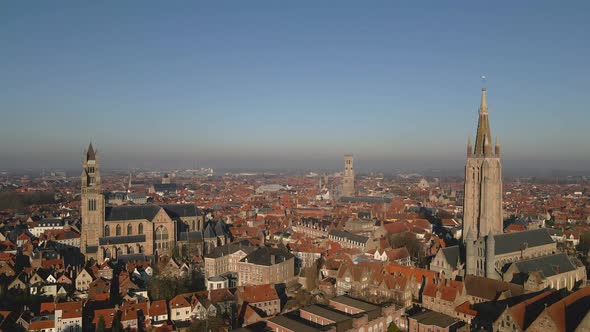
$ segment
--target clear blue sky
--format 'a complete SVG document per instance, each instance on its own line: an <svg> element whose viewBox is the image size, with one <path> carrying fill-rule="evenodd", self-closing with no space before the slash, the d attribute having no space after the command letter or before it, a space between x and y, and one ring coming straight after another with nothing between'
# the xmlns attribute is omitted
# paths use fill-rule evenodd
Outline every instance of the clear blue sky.
<svg viewBox="0 0 590 332"><path fill-rule="evenodd" d="M487 75L492 135L500 135L505 161L586 162L590 159L589 113L590 1L430 1L353 1L209 1L13 1L0 4L0 167L70 167L79 165L82 150L92 139L102 153L104 167L193 166L297 167L339 166L344 152L355 153L357 166L392 168L402 163L432 166L463 162L467 137L475 133L482 75Z"/></svg>

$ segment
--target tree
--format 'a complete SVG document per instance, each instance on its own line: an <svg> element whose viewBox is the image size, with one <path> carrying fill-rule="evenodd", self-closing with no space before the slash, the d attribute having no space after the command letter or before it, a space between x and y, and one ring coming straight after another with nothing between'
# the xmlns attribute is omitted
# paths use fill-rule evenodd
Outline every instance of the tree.
<svg viewBox="0 0 590 332"><path fill-rule="evenodd" d="M387 332L400 332L400 329L396 326L397 325L393 322L392 321L388 327Z"/></svg>
<svg viewBox="0 0 590 332"><path fill-rule="evenodd" d="M590 231L585 231L580 235L580 239L579 243L577 247L577 250L583 252L585 255L590 249Z"/></svg>
<svg viewBox="0 0 590 332"><path fill-rule="evenodd" d="M96 331L99 332L105 332L105 321L103 316L101 315L99 318L97 325Z"/></svg>

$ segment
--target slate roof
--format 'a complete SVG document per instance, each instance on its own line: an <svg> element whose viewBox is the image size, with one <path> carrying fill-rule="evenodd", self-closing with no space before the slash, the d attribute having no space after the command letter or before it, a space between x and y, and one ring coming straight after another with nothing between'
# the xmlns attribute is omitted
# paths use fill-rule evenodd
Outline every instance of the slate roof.
<svg viewBox="0 0 590 332"><path fill-rule="evenodd" d="M520 272L529 273L537 271L541 271L544 277L548 277L575 270L576 266L564 252L552 255L544 256L526 260L517 262L514 263Z"/></svg>
<svg viewBox="0 0 590 332"><path fill-rule="evenodd" d="M197 208L194 204L167 204L161 206L167 213L171 218L192 217L201 215L201 210Z"/></svg>
<svg viewBox="0 0 590 332"><path fill-rule="evenodd" d="M256 250L257 247L252 246L249 241L243 239L243 241L231 243L226 245L216 247L204 257L209 258L216 258L232 254L240 250L241 250L248 254Z"/></svg>
<svg viewBox="0 0 590 332"><path fill-rule="evenodd" d="M441 249L446 260L451 266L452 268L456 268L457 263L460 255L460 250L459 246L451 246L449 247L443 248Z"/></svg>
<svg viewBox="0 0 590 332"><path fill-rule="evenodd" d="M341 295L330 300L336 302L337 302L367 312L369 312L380 308L381 307L359 300L355 299L345 295Z"/></svg>
<svg viewBox="0 0 590 332"><path fill-rule="evenodd" d="M154 189L154 191L159 192L170 192L175 191L177 190L177 186L176 183L169 183L167 184L155 184L153 185Z"/></svg>
<svg viewBox="0 0 590 332"><path fill-rule="evenodd" d="M337 323L352 319L351 317L340 312L335 310L330 309L330 308L318 305L311 305L301 309L301 311L305 311L324 318L331 321Z"/></svg>
<svg viewBox="0 0 590 332"><path fill-rule="evenodd" d="M105 221L113 221L132 220L145 219L151 221L156 215L160 211L161 207L154 205L139 205L137 206L123 206L107 207L105 210Z"/></svg>
<svg viewBox="0 0 590 332"><path fill-rule="evenodd" d="M460 320L441 313L436 312L428 310L427 311L421 312L411 316L409 318L417 321L422 324L428 325L432 325L444 328L449 327L457 323L461 322Z"/></svg>
<svg viewBox="0 0 590 332"><path fill-rule="evenodd" d="M99 238L99 241L100 245L114 244L118 244L135 243L145 242L146 237L144 233L140 235L119 236L107 237L103 237Z"/></svg>
<svg viewBox="0 0 590 332"><path fill-rule="evenodd" d="M56 218L46 218L39 221L38 224L39 227L51 227L62 226L64 225L64 221L62 219Z"/></svg>
<svg viewBox="0 0 590 332"><path fill-rule="evenodd" d="M336 230L331 230L328 235L331 236L329 235L339 238L344 238L355 242L362 243L366 243L369 239L369 237L359 235L344 231Z"/></svg>
<svg viewBox="0 0 590 332"><path fill-rule="evenodd" d="M547 229L542 228L540 229L494 235L495 247L495 254L498 255L520 251L525 244L529 249L530 248L554 243Z"/></svg>
<svg viewBox="0 0 590 332"><path fill-rule="evenodd" d="M273 323L293 331L304 332L316 332L321 330L305 324L294 319L281 315L282 316L277 316L268 320Z"/></svg>
<svg viewBox="0 0 590 332"><path fill-rule="evenodd" d="M262 265L269 266L273 265L271 258L274 254L274 260L275 264L277 264L288 260L295 257L285 249L274 248L264 247L260 247L240 260L246 262L258 265Z"/></svg>

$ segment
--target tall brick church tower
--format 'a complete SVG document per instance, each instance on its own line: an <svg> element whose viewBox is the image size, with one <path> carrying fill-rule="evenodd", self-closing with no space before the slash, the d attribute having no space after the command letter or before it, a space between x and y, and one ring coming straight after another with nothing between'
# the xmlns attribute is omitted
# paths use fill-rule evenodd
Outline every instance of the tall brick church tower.
<svg viewBox="0 0 590 332"><path fill-rule="evenodd" d="M81 252L92 258L97 251L99 243L98 239L103 235L104 223L105 204L104 197L101 192L101 187L100 166L98 153L94 149L91 143L86 151L84 151L83 162L83 170L81 176L81 219L82 217Z"/></svg>
<svg viewBox="0 0 590 332"><path fill-rule="evenodd" d="M491 143L491 134L486 93L486 89L483 87L482 91L475 147L473 147L470 138L467 149L467 159L465 171L465 193L464 200L463 241L466 251L466 274L493 278L497 277L494 267L494 235L503 233L502 196L502 167L500 157L500 147L497 139L493 150Z"/></svg>
<svg viewBox="0 0 590 332"><path fill-rule="evenodd" d="M470 138L467 149L467 161L465 171L465 187L463 233L464 238L471 232L476 239L490 234L499 234L503 232L502 206L502 167L500 157L500 147L497 139L493 150L491 143L491 133L488 116L488 109L486 97L486 89L483 87L479 112L479 117L475 147L472 146Z"/></svg>

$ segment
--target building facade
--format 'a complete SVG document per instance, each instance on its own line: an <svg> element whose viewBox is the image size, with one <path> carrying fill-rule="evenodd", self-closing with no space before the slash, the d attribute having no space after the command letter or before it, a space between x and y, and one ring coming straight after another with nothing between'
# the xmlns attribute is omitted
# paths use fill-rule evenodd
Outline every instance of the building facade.
<svg viewBox="0 0 590 332"><path fill-rule="evenodd" d="M98 153L90 144L83 157L83 169L81 177L81 214L82 220L81 241L81 251L87 258L92 258L100 262L106 259L118 259L137 254L148 256L166 254L171 254L181 232L201 231L204 224L204 217L199 209L191 204L149 205L105 206L105 200L101 190L100 162Z"/></svg>

